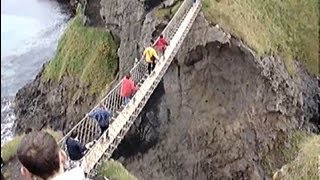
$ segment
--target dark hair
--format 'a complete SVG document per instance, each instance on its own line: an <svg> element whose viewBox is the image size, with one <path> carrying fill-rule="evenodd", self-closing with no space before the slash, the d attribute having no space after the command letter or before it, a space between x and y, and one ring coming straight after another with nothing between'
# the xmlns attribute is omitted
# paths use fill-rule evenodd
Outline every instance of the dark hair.
<svg viewBox="0 0 320 180"><path fill-rule="evenodd" d="M130 72L128 72L125 77L126 77L128 80L131 76Z"/></svg>
<svg viewBox="0 0 320 180"><path fill-rule="evenodd" d="M77 131L75 130L71 132L70 137L72 138L76 138L77 136Z"/></svg>
<svg viewBox="0 0 320 180"><path fill-rule="evenodd" d="M32 174L41 178L46 179L52 176L59 171L60 167L60 163L59 154L60 149L57 143L53 137L49 133L45 132L31 132L23 137L19 146L17 150L17 155L19 160L26 169Z"/></svg>
<svg viewBox="0 0 320 180"><path fill-rule="evenodd" d="M162 35L161 33L160 38L163 38L163 34Z"/></svg>
<svg viewBox="0 0 320 180"><path fill-rule="evenodd" d="M151 40L151 44L154 44L154 40Z"/></svg>

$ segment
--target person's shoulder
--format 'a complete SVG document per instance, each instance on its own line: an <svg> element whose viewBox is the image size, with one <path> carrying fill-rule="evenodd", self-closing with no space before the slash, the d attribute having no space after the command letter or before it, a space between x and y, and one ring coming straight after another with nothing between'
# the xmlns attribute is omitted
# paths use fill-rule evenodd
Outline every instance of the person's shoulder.
<svg viewBox="0 0 320 180"><path fill-rule="evenodd" d="M67 144L73 144L75 141L73 138L69 137L68 137L66 141Z"/></svg>
<svg viewBox="0 0 320 180"><path fill-rule="evenodd" d="M59 175L53 178L53 180L72 180L70 179L75 180L85 180L85 176L84 171L79 167L75 167L77 168L74 168Z"/></svg>

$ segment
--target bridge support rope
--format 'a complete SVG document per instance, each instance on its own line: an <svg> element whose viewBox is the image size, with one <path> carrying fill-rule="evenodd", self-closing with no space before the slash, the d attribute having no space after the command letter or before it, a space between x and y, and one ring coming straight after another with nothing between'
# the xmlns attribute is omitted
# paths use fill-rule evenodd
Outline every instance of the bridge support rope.
<svg viewBox="0 0 320 180"><path fill-rule="evenodd" d="M147 66L142 57L139 61L130 71L134 80L141 83L140 89L137 92L127 106L120 110L123 99L120 96L120 91L121 81L100 101L115 114L110 123L108 130L100 137L99 127L96 121L86 116L67 133L59 142L62 149L66 150L65 140L70 136L72 131L78 131L79 141L82 143L88 143L98 138L97 142L92 147L81 160L81 166L88 175L103 161L110 158L113 152L117 147L147 102L151 95L166 72L176 54L189 31L200 10L202 5L201 0L197 0L196 4L192 4L192 0L185 0L162 33L166 37L171 41L165 52L164 57L156 66L150 76L146 76ZM108 133L108 141L104 140L106 133Z"/></svg>

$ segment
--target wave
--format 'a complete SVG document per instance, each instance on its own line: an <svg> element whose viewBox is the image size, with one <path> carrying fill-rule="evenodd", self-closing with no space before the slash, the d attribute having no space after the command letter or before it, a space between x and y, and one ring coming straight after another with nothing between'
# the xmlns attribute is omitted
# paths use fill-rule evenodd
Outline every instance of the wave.
<svg viewBox="0 0 320 180"><path fill-rule="evenodd" d="M48 44L57 43L57 38L65 28L65 23L67 18L68 17L64 16L51 22L46 24L42 23L36 19L28 17L22 17L14 15L9 15L3 14L5 15L1 15L1 35L3 39L1 41L1 58L4 58L8 56L17 55L25 53L30 50L38 47L45 46Z"/></svg>
<svg viewBox="0 0 320 180"><path fill-rule="evenodd" d="M13 134L12 130L15 120L13 99L17 91L27 83L33 80L44 62L48 61L53 56L57 46L58 40L64 30L69 19L69 15L61 11L61 9L56 2L33 0L1 0L1 84L1 145L5 142L12 138Z"/></svg>
<svg viewBox="0 0 320 180"><path fill-rule="evenodd" d="M14 115L13 108L14 104L12 102L12 98L1 98L1 146L6 142L12 139L13 135L13 131L12 130L16 116Z"/></svg>

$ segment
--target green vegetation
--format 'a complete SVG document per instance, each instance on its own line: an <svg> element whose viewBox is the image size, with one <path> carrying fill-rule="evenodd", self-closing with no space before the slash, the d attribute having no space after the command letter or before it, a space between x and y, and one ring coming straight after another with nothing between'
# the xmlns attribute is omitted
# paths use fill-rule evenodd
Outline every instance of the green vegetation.
<svg viewBox="0 0 320 180"><path fill-rule="evenodd" d="M299 145L300 148L298 156L293 161L289 163L274 175L274 179L291 180L296 180L296 179L300 180L304 179L313 180L318 180L318 179L320 175L320 163L320 135L315 135L310 137L309 137L303 142Z"/></svg>
<svg viewBox="0 0 320 180"><path fill-rule="evenodd" d="M176 13L183 1L181 0L177 0L174 4L173 6L161 9L160 8L157 12L156 10L156 14L155 14L157 18L163 20L167 19L171 19L175 13Z"/></svg>
<svg viewBox="0 0 320 180"><path fill-rule="evenodd" d="M24 135L19 135L21 136L17 136L10 141L9 141L2 146L1 149L1 157L2 157L4 162L6 162L13 158L16 154L17 149ZM62 134L58 132L49 129L45 130L52 135L57 141L61 139L62 138Z"/></svg>
<svg viewBox="0 0 320 180"><path fill-rule="evenodd" d="M90 85L89 93L99 93L111 81L112 81L116 73L117 65L117 52L118 45L114 40L111 34L102 29L91 27L87 27L83 25L83 18L84 18L79 9L78 8L78 13L70 23L64 34L59 41L57 52L54 58L50 62L46 68L42 80L46 81L51 80L59 81L63 76L70 76L79 78L83 86Z"/></svg>
<svg viewBox="0 0 320 180"><path fill-rule="evenodd" d="M292 135L290 140L291 146L291 148L284 148L281 150L281 154L282 154L285 161L290 161L294 159L299 151L300 145L309 137L305 132L299 131L295 131Z"/></svg>
<svg viewBox="0 0 320 180"><path fill-rule="evenodd" d="M238 0L205 0L203 5L206 18L217 23L245 41L250 46L255 49L260 56L267 54L278 54L283 58L289 73L294 74L295 70L293 62L294 58L302 61L312 73L319 74L319 25L318 21L319 15L319 0L306 0L302 1L298 0L283 1L277 0L252 0L248 1Z"/></svg>
<svg viewBox="0 0 320 180"><path fill-rule="evenodd" d="M14 157L16 153L19 143L20 145L20 141L21 141L23 136L18 136L14 138L3 145L3 147L1 147L1 157L2 157L4 162L6 162Z"/></svg>
<svg viewBox="0 0 320 180"><path fill-rule="evenodd" d="M110 180L136 180L137 178L130 174L122 164L118 162L113 160L108 160L110 161L107 161L103 164L101 169L100 171L100 175L107 177Z"/></svg>
<svg viewBox="0 0 320 180"><path fill-rule="evenodd" d="M284 143L279 144L275 144L276 148L273 152L270 152L263 154L262 158L263 158L261 163L267 172L267 174L273 174L275 169L279 168L279 164L281 164L292 161L297 155L299 151L300 144L304 142L309 136L305 133L301 131L296 131L291 134L291 137L287 140L285 140L285 141L289 141L290 145L289 149L286 145L282 144ZM283 137L276 141L284 141Z"/></svg>

